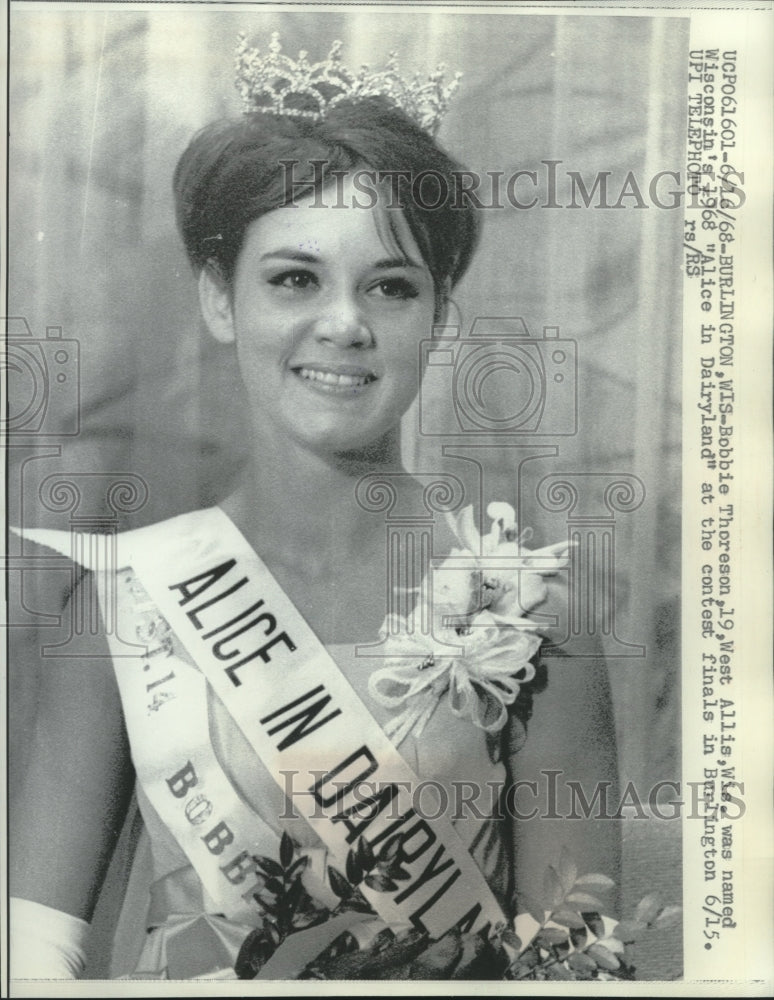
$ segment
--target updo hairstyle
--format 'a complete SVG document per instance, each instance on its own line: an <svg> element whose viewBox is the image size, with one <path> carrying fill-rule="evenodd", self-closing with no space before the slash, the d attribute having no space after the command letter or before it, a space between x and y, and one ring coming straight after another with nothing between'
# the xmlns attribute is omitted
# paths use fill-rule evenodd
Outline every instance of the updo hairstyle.
<svg viewBox="0 0 774 1000"><path fill-rule="evenodd" d="M335 172L364 167L373 171L405 172L407 176L390 182L411 232L434 281L438 307L448 287L453 287L466 271L480 234L480 215L463 195L462 167L446 154L424 130L381 97L341 104L329 110L324 120L284 117L257 112L213 122L196 134L178 162L174 178L177 223L191 264L197 272L206 265L215 266L223 280L231 284L247 228L256 218L306 195L314 196L334 180ZM392 210L385 211L392 234L397 238ZM424 173L430 173L427 185L413 183ZM439 192L448 192L440 204Z"/></svg>

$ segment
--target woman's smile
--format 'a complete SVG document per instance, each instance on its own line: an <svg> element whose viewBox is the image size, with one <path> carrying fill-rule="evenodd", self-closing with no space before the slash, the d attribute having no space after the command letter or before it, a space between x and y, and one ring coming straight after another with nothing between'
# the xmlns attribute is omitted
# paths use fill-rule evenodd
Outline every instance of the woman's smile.
<svg viewBox="0 0 774 1000"><path fill-rule="evenodd" d="M377 376L371 371L359 367L343 365L335 366L311 363L293 367L291 371L309 385L311 389L328 394L341 395L350 395L357 394L377 380Z"/></svg>
<svg viewBox="0 0 774 1000"><path fill-rule="evenodd" d="M431 336L436 304L435 284L402 213L384 208L349 208L334 212L321 210L310 197L262 215L247 230L231 286L215 291L208 311L206 292L202 304L212 332L222 340L235 341L240 370L249 400L256 445L278 454L294 442L322 453L339 453L370 446L397 432L401 418L418 394L421 378L420 343ZM205 288L213 293L215 278L205 278Z"/></svg>

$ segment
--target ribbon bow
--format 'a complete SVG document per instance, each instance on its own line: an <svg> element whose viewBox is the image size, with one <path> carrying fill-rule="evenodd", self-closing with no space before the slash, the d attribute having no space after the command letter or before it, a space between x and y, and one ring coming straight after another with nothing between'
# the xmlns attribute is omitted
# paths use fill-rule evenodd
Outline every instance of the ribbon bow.
<svg viewBox="0 0 774 1000"><path fill-rule="evenodd" d="M433 652L430 637L397 637L397 645L414 647L389 665L373 672L369 680L369 691L374 700L386 707L399 710L384 729L397 747L411 732L419 738L443 695L448 692L450 708L457 717L469 719L485 732L499 732L507 721L507 709L518 697L520 686L534 678L535 669L530 660L542 641L535 633L509 630L504 634L495 626L473 627L464 640L464 649L460 655L444 655L437 659Z"/></svg>
<svg viewBox="0 0 774 1000"><path fill-rule="evenodd" d="M492 523L490 531L482 536L476 527L471 506L455 517L448 513L449 525L462 548L453 550L448 558L433 568L432 588L426 580L419 589L419 599L432 602L423 609L422 620L432 622L432 635L419 635L411 620L392 615L382 628L394 657L389 665L374 671L369 680L369 693L379 704L398 711L384 729L397 747L410 732L419 738L443 695L448 694L451 711L487 732L499 732L507 722L507 707L517 699L521 685L533 679L536 667L530 662L541 643L538 624L525 615L545 599L548 589L541 578L567 566L568 543L561 543L531 552L523 547L518 534L513 507L504 503L491 503L486 511ZM452 646L463 647L459 653L450 651ZM433 636L442 636L441 648Z"/></svg>

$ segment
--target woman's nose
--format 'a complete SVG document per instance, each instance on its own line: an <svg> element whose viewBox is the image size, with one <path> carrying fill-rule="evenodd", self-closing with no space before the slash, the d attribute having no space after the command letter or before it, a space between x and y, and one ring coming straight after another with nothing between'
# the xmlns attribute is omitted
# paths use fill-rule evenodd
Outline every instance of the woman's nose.
<svg viewBox="0 0 774 1000"><path fill-rule="evenodd" d="M327 341L341 347L359 347L372 346L373 336L368 322L357 302L351 298L342 296L328 303L324 313L317 317L314 326L314 334L319 341Z"/></svg>

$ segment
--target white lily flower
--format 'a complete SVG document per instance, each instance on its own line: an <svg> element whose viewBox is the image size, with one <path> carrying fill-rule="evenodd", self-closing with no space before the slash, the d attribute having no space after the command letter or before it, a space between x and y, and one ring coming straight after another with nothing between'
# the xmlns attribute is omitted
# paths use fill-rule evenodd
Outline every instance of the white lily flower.
<svg viewBox="0 0 774 1000"><path fill-rule="evenodd" d="M420 591L430 603L424 619L432 623L431 634L422 634L406 620L394 615L382 626L393 654L388 665L372 673L368 689L376 701L398 712L385 729L397 746L410 732L419 737L442 697L448 694L451 711L489 733L503 729L508 717L507 708L515 702L521 686L535 676L532 660L542 641L536 622L526 616L548 595L543 579L567 565L568 544L563 542L531 552L521 545L512 506L495 501L486 509L493 526L483 536L476 527L472 506L446 519L459 545L436 567Z"/></svg>

